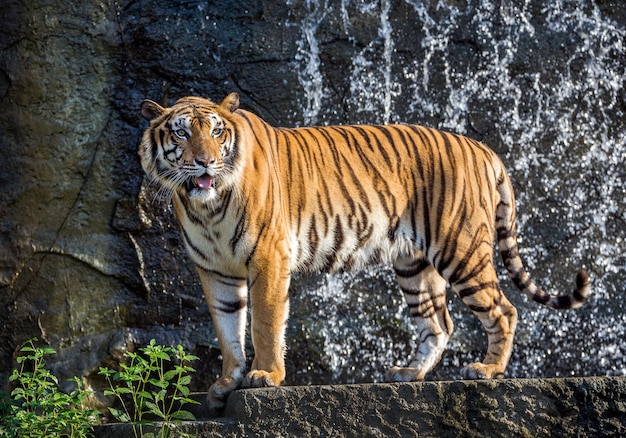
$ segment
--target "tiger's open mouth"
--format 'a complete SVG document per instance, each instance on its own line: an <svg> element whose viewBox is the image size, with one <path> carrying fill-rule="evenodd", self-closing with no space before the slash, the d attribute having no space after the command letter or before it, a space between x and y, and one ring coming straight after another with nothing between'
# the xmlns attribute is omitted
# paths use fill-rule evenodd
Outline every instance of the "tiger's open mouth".
<svg viewBox="0 0 626 438"><path fill-rule="evenodd" d="M201 176L188 179L185 185L188 192L190 192L195 189L198 190L202 190L215 189L216 184L216 180L208 175L209 174L205 174Z"/></svg>

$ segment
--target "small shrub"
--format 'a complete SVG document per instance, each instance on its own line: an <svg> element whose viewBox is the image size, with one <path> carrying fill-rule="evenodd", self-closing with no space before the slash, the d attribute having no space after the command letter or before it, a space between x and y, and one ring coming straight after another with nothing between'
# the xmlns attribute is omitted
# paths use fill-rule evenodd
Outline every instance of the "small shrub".
<svg viewBox="0 0 626 438"><path fill-rule="evenodd" d="M169 438L177 425L184 420L196 420L192 413L182 409L185 404L199 404L189 397L189 384L192 377L188 374L196 371L188 364L198 357L186 353L180 345L175 348L156 345L154 338L147 347L138 349L142 354L131 352L125 353L129 363L120 363L121 371L115 371L101 366L99 373L105 377L111 390L105 390L105 395L113 395L120 401L121 409L109 408L110 412L118 421L132 424L135 437L153 437L154 433L144 433L144 425L154 426L151 417L161 422L156 437L161 438ZM173 367L168 365L173 362Z"/></svg>
<svg viewBox="0 0 626 438"><path fill-rule="evenodd" d="M79 408L89 392L83 388L82 382L76 377L72 378L77 387L69 395L58 390L58 380L45 366L44 356L56 353L54 349L48 346L36 347L37 338L25 342L20 351L24 354L16 358L20 369L14 369L9 380L16 385L10 394L3 394L0 410L0 437L65 437L78 438L92 436L93 426L98 418L98 412Z"/></svg>

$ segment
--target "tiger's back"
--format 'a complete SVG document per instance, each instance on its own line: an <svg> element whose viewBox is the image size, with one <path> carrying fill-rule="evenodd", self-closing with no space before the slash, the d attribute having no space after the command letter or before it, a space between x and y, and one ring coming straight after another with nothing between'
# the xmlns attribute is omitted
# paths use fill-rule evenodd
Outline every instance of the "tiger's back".
<svg viewBox="0 0 626 438"><path fill-rule="evenodd" d="M474 237L486 226L485 232L493 237L495 230L495 209L499 200L495 186L506 177L498 157L481 144L464 137L412 125L387 126L346 126L288 129L275 131L276 164L279 168L284 196L283 205L289 219L289 232L292 243L292 270L320 270L325 271L358 269L373 263L391 263L400 255L414 255L422 251L425 256L449 265L454 254L436 254L449 243L456 241L456 249L448 248L449 252L466 252L469 244L462 241ZM484 191L471 181L481 181L491 187L491 191ZM258 131L252 123L250 129Z"/></svg>
<svg viewBox="0 0 626 438"><path fill-rule="evenodd" d="M465 137L413 125L312 127L291 129L274 128L253 114L239 109L237 95L229 95L220 106L202 98L184 98L167 110L151 102L142 104L142 113L152 121L140 148L144 170L166 187L170 188L188 251L196 264L224 354L224 374L210 390L213 405L219 406L228 393L238 386L263 386L280 384L284 378L284 332L287 315L289 274L295 271L325 271L357 269L369 264L392 263L423 343L407 367L394 367L390 372L391 380L420 380L437 363L454 328L444 300L448 283L482 322L490 340L485 360L465 367L466 378L489 378L502 376L511 352L518 314L501 291L493 264L493 239L497 233L499 249L512 280L530 299L557 308L576 308L586 300L590 283L584 270L579 273L575 292L558 298L548 294L531 282L519 256L515 234L515 204L511 183L499 158L486 146ZM246 376L243 343L248 292L252 309L252 338L256 355L251 370Z"/></svg>

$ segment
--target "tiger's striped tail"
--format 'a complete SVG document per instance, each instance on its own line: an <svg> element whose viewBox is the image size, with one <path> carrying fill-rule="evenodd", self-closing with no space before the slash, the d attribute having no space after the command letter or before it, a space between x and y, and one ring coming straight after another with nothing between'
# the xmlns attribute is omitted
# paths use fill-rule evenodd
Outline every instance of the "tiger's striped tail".
<svg viewBox="0 0 626 438"><path fill-rule="evenodd" d="M584 269L578 272L576 278L576 289L570 294L558 296L549 294L537 286L531 279L525 269L519 253L516 236L515 217L515 203L512 186L506 173L502 167L502 174L497 189L500 195L500 201L496 210L496 229L499 252L510 277L519 290L534 301L552 308L564 310L580 308L586 301L590 291L590 283L588 274Z"/></svg>

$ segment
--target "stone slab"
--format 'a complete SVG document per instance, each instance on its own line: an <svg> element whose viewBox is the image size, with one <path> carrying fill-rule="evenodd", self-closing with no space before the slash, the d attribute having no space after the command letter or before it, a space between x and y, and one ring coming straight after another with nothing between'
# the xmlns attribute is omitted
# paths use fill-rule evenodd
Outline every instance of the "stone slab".
<svg viewBox="0 0 626 438"><path fill-rule="evenodd" d="M236 436L287 437L313 436L380 437L401 436L466 437L504 436L508 437L601 436L626 436L626 377L590 377L586 378L527 379L378 384L307 386L239 390L231 394L222 416L184 424L180 430L198 437ZM121 426L98 427L96 437L124 436ZM201 417L207 406L203 406L195 412ZM204 401L206 394L196 394L198 400Z"/></svg>

